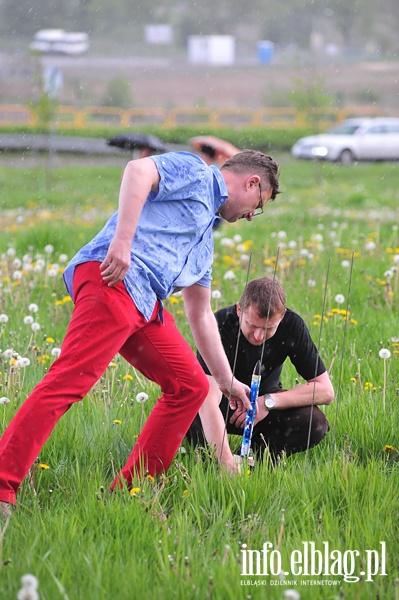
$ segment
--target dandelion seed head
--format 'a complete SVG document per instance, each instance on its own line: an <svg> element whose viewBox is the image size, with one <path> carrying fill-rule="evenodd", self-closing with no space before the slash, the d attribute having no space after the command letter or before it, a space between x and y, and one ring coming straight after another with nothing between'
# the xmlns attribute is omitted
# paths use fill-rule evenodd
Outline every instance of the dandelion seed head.
<svg viewBox="0 0 399 600"><path fill-rule="evenodd" d="M148 399L148 395L144 392L141 392L136 395L136 401L139 403L143 403Z"/></svg>
<svg viewBox="0 0 399 600"><path fill-rule="evenodd" d="M19 368L24 368L30 365L30 359L26 357L19 357L16 362L16 366L21 367Z"/></svg>
<svg viewBox="0 0 399 600"><path fill-rule="evenodd" d="M28 315L23 318L23 323L29 325L33 324L34 320L34 318L30 315Z"/></svg>
<svg viewBox="0 0 399 600"><path fill-rule="evenodd" d="M13 262L13 266L17 269L20 269L22 265L22 261L18 258L15 258Z"/></svg>
<svg viewBox="0 0 399 600"><path fill-rule="evenodd" d="M220 245L223 247L233 247L235 244L234 240L230 238L225 237L220 239Z"/></svg>
<svg viewBox="0 0 399 600"><path fill-rule="evenodd" d="M37 313L39 309L37 304L33 303L32 303L28 305L28 310L33 313Z"/></svg>
<svg viewBox="0 0 399 600"><path fill-rule="evenodd" d="M343 304L345 300L345 299L344 295L340 294L337 294L335 297L335 302L338 304Z"/></svg>
<svg viewBox="0 0 399 600"><path fill-rule="evenodd" d="M31 325L32 331L36 332L36 331L40 330L41 327L39 323L35 322L34 321Z"/></svg>
<svg viewBox="0 0 399 600"><path fill-rule="evenodd" d="M16 255L16 251L13 247L9 247L11 248L8 248L6 254L10 257L14 257Z"/></svg>
<svg viewBox="0 0 399 600"><path fill-rule="evenodd" d="M211 295L213 299L220 299L222 296L221 292L218 290L213 290Z"/></svg>
<svg viewBox="0 0 399 600"><path fill-rule="evenodd" d="M312 279L309 279L307 283L309 287L314 288L316 285L316 281Z"/></svg>
<svg viewBox="0 0 399 600"><path fill-rule="evenodd" d="M0 315L0 323L7 323L9 320L9 318L7 314L3 313L1 314Z"/></svg>
<svg viewBox="0 0 399 600"><path fill-rule="evenodd" d="M348 268L350 265L350 261L346 260L342 260L344 261L341 261L341 266L344 268Z"/></svg>
<svg viewBox="0 0 399 600"><path fill-rule="evenodd" d="M60 262L63 263L67 262L68 260L68 256L65 254L60 254L59 259Z"/></svg>
<svg viewBox="0 0 399 600"><path fill-rule="evenodd" d="M236 276L234 272L230 270L227 270L223 276L223 279L226 280L235 280L236 278Z"/></svg>
<svg viewBox="0 0 399 600"><path fill-rule="evenodd" d="M61 352L61 349L57 347L53 347L51 351L51 355L55 357L59 357Z"/></svg>
<svg viewBox="0 0 399 600"><path fill-rule="evenodd" d="M16 280L21 280L22 278L22 272L18 270L15 270L12 275L13 279Z"/></svg>
<svg viewBox="0 0 399 600"><path fill-rule="evenodd" d="M238 244L242 242L242 236L239 234L235 234L233 237L233 241Z"/></svg>
<svg viewBox="0 0 399 600"><path fill-rule="evenodd" d="M293 589L287 589L286 591L285 589L283 596L285 600L300 600L300 594L297 590Z"/></svg>
<svg viewBox="0 0 399 600"><path fill-rule="evenodd" d="M48 244L44 247L44 251L48 254L49 254L53 253L54 249L54 246L52 244Z"/></svg>
<svg viewBox="0 0 399 600"><path fill-rule="evenodd" d="M371 251L375 250L376 246L375 242L371 241L367 241L365 245L365 250L367 251Z"/></svg>
<svg viewBox="0 0 399 600"><path fill-rule="evenodd" d="M391 353L389 349L383 348L381 350L380 348L379 354L380 358L385 359L389 359L391 355Z"/></svg>
<svg viewBox="0 0 399 600"><path fill-rule="evenodd" d="M4 405L9 403L10 401L10 399L4 396L2 397L0 397L0 405Z"/></svg>

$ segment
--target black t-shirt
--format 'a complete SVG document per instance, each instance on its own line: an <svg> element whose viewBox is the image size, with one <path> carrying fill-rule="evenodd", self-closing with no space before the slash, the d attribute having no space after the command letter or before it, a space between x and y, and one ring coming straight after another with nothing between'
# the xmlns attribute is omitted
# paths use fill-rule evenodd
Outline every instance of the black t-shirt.
<svg viewBox="0 0 399 600"><path fill-rule="evenodd" d="M289 358L300 376L307 381L327 371L312 340L307 327L302 318L296 313L288 308L284 317L273 336L265 342L262 363L260 391L260 395L282 387L280 377L284 361ZM239 320L236 310L236 306L232 305L221 309L215 313L223 346L232 369L234 364L239 328ZM237 379L250 386L252 375L256 362L261 358L262 346L253 346L240 331L236 363L234 374ZM200 354L198 353L198 358L205 372L211 374Z"/></svg>

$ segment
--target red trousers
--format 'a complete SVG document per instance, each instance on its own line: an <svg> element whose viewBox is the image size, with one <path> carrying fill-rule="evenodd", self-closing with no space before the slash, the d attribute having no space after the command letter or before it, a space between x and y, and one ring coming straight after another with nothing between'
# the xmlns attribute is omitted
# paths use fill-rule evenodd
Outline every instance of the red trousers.
<svg viewBox="0 0 399 600"><path fill-rule="evenodd" d="M140 372L160 386L162 393L145 424L130 456L111 487L120 484L121 475L130 486L132 477L146 472L155 475L167 470L182 440L208 392L208 381L191 348L176 327L172 316L164 310L164 324L158 318L158 302L150 321L146 321L126 291L123 282L109 288L100 277L99 262L89 262L77 266L74 276L74 311L58 358L15 415L0 440L0 500L15 504L17 490L61 416L76 402L82 400L97 381L118 352Z"/></svg>

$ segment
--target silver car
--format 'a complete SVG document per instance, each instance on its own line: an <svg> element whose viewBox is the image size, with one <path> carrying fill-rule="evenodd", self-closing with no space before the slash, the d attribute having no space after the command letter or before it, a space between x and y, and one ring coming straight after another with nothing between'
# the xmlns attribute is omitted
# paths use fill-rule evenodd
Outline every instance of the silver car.
<svg viewBox="0 0 399 600"><path fill-rule="evenodd" d="M399 160L399 118L377 118L352 118L346 120L326 133L318 135L301 138L293 145L291 152L294 157L302 159L312 159L336 161L346 164L362 160L374 161L383 160Z"/></svg>

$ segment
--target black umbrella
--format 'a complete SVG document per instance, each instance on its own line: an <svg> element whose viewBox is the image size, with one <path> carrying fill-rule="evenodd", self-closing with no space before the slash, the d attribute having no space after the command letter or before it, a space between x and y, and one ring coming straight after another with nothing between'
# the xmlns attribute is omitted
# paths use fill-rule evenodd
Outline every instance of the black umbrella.
<svg viewBox="0 0 399 600"><path fill-rule="evenodd" d="M143 149L145 148L155 152L166 152L166 147L161 140L152 134L138 133L128 133L126 134L118 134L107 140L107 144L111 146L115 146L126 150Z"/></svg>

